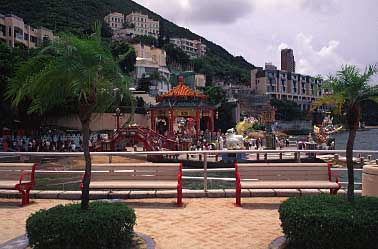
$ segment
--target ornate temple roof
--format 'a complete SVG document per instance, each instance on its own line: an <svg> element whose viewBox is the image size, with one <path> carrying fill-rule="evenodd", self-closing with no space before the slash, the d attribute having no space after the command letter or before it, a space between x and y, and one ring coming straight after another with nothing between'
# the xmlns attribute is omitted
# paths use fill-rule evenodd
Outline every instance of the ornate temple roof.
<svg viewBox="0 0 378 249"><path fill-rule="evenodd" d="M191 98L197 98L202 100L206 100L207 99L207 95L205 95L202 93L198 91L193 90L189 87L184 84L184 81L182 76L180 76L178 85L172 89L168 92L157 97L157 101L160 102L165 99L176 98L188 97Z"/></svg>

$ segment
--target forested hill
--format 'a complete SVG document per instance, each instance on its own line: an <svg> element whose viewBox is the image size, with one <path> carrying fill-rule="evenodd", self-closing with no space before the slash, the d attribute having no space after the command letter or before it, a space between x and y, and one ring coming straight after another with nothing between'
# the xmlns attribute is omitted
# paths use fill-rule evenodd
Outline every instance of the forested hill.
<svg viewBox="0 0 378 249"><path fill-rule="evenodd" d="M240 71L245 77L240 80L244 80L249 75L249 71L255 67L240 56L235 57L220 46L208 40L193 33L188 29L180 27L142 6L130 0L0 0L0 14L7 14L12 13L23 18L25 22L35 27L44 26L56 32L65 31L80 33L90 28L95 20L103 20L104 16L113 11L121 12L127 14L133 11L139 11L151 17L160 21L161 29L165 36L174 37L184 37L190 39L197 39L201 38L205 43L210 51L211 57L206 60L206 62L220 60L222 65L227 65L223 71L232 71L233 74ZM221 73L219 68L214 65L213 74L217 74Z"/></svg>

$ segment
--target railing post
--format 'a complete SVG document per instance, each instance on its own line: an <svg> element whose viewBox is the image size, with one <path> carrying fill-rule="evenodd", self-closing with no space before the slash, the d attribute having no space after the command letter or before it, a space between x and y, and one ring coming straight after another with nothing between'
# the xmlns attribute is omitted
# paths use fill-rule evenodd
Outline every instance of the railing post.
<svg viewBox="0 0 378 249"><path fill-rule="evenodd" d="M301 161L301 159L300 152L296 152L296 159L299 164Z"/></svg>
<svg viewBox="0 0 378 249"><path fill-rule="evenodd" d="M109 155L108 158L108 162L111 163L112 163L112 155Z"/></svg>
<svg viewBox="0 0 378 249"><path fill-rule="evenodd" d="M282 160L283 159L283 155L281 151L279 154L279 159Z"/></svg>
<svg viewBox="0 0 378 249"><path fill-rule="evenodd" d="M260 160L260 157L258 152L256 155L256 160Z"/></svg>
<svg viewBox="0 0 378 249"><path fill-rule="evenodd" d="M208 188L207 183L207 153L204 153L204 175L203 173L204 179L204 191L207 192L207 186Z"/></svg>

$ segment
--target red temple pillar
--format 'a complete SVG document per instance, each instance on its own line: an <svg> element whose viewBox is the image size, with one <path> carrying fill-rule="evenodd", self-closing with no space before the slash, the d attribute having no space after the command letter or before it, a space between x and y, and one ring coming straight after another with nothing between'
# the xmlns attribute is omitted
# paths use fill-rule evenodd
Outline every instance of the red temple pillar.
<svg viewBox="0 0 378 249"><path fill-rule="evenodd" d="M196 111L196 120L195 118L196 126L196 135L199 136L200 134L200 113L198 109Z"/></svg>
<svg viewBox="0 0 378 249"><path fill-rule="evenodd" d="M214 131L214 112L212 109L209 113L209 129L210 131Z"/></svg>
<svg viewBox="0 0 378 249"><path fill-rule="evenodd" d="M169 132L172 137L174 133L173 129L174 121L174 113L172 109L170 109L169 112Z"/></svg>

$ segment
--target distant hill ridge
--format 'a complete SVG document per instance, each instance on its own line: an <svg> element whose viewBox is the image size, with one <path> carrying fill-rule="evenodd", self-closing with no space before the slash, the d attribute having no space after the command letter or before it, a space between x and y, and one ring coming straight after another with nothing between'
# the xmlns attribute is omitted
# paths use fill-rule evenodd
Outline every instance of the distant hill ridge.
<svg viewBox="0 0 378 249"><path fill-rule="evenodd" d="M115 11L127 14L133 11L138 11L148 15L154 19L159 21L164 34L170 37L182 37L190 39L201 39L206 44L212 55L219 59L223 64L227 63L231 67L242 71L243 75L247 75L250 70L255 66L248 62L241 56L234 56L220 46L192 32L186 28L180 27L146 8L130 0L26 0L0 0L1 12L3 14L11 13L22 17L26 23L36 27L41 26L47 27L55 32L66 31L77 33L87 30L91 27L95 20L103 20L104 16L111 12Z"/></svg>

